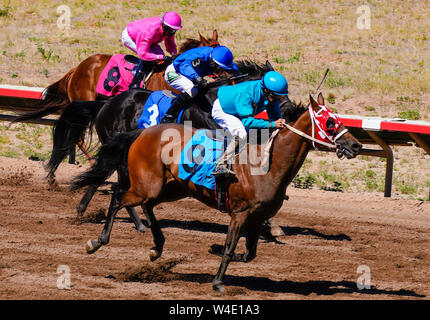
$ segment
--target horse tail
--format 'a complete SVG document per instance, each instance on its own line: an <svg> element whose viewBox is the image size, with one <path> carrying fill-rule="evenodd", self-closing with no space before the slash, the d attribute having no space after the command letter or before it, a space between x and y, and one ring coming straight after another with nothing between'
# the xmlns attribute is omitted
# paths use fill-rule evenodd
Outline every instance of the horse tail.
<svg viewBox="0 0 430 320"><path fill-rule="evenodd" d="M73 68L61 79L45 88L43 95L44 98L31 105L32 108L36 109L35 111L27 112L15 118L11 123L20 122L24 122L29 120L38 119L43 117L49 114L55 113L64 108L70 102L67 91L68 84L72 75L76 68Z"/></svg>
<svg viewBox="0 0 430 320"><path fill-rule="evenodd" d="M129 148L142 131L142 129L138 129L118 134L108 139L106 143L102 145L98 153L96 165L85 172L75 177L71 183L71 191L76 190L89 185L95 185L100 186L117 170L121 169L121 165L127 163Z"/></svg>
<svg viewBox="0 0 430 320"><path fill-rule="evenodd" d="M53 146L51 156L45 168L49 170L48 177L52 177L62 160L73 151L80 138L84 136L86 129L92 127L98 113L105 103L105 101L73 101L65 108L63 113L55 123L53 127Z"/></svg>

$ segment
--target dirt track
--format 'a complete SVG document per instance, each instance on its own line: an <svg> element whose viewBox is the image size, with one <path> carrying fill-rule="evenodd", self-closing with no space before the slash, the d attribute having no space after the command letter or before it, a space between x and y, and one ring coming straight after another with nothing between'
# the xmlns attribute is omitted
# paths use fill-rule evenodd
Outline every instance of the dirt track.
<svg viewBox="0 0 430 320"><path fill-rule="evenodd" d="M225 280L226 290L222 295L212 291L211 282L219 266L220 258L207 252L212 244L224 244L229 217L192 199L186 199L156 207L155 212L167 240L163 255L155 264L149 261L148 254L153 242L150 230L144 234L137 233L125 212L121 212L116 219L110 243L91 256L84 251L87 239L97 239L103 224L95 222L99 211L108 206L108 196L98 194L87 213L95 219L77 219L75 208L82 194L67 191L67 180L85 168L63 164L57 172L59 186L58 190L48 190L41 163L0 157L0 299L289 299L430 299L430 203L406 200L385 199L379 195L338 193L290 188L286 193L290 196L276 217L286 234L275 241L260 240L256 259L249 263L230 263ZM57 289L57 267L66 264L71 270L71 290ZM370 267L371 289L357 290L358 268L363 265ZM244 239L241 239L236 252L244 252Z"/></svg>

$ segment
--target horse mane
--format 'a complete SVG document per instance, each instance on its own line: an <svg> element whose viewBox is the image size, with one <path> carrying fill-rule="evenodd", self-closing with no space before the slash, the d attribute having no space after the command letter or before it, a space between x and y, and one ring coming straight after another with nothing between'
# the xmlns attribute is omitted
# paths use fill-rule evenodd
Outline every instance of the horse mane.
<svg viewBox="0 0 430 320"><path fill-rule="evenodd" d="M187 38L184 43L182 43L178 51L180 53L182 53L191 49L199 47L201 45L201 41L199 40L188 38Z"/></svg>
<svg viewBox="0 0 430 320"><path fill-rule="evenodd" d="M269 71L273 70L270 65L266 64L259 64L253 61L247 60L240 60L236 62L235 62L240 72L244 74L248 74L251 77L257 79L261 78L263 75Z"/></svg>
<svg viewBox="0 0 430 320"><path fill-rule="evenodd" d="M297 103L288 99L288 101L282 104L281 105L280 109L282 117L286 120L287 123L293 122L297 120L302 114L308 110L307 106L306 106L301 102Z"/></svg>

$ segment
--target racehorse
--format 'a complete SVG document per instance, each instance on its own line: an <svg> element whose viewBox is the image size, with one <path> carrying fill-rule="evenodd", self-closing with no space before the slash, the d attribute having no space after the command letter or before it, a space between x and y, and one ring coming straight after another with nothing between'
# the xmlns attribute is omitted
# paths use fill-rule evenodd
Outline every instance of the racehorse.
<svg viewBox="0 0 430 320"><path fill-rule="evenodd" d="M33 106L38 109L37 111L29 112L17 117L13 122L21 122L41 118L49 114L57 113L65 108L71 101L83 101L106 100L108 97L97 94L96 89L99 78L106 65L112 56L107 54L94 54L83 61L76 67L68 71L65 76L56 82L48 86L44 91L44 98ZM164 72L167 66L166 62L155 66L150 77L146 82L146 88L153 91L166 89L179 93L168 85L164 78ZM199 33L200 40L188 39L179 47L178 55L190 49L202 46L209 46L214 47L219 45L217 30L213 30L212 38L206 38ZM92 163L92 158L87 148L80 138L76 143L90 161Z"/></svg>
<svg viewBox="0 0 430 320"><path fill-rule="evenodd" d="M231 217L223 252L212 252L222 256L221 264L212 283L213 289L220 292L224 291L223 278L230 262L235 261L249 262L256 257L258 238L264 221L274 216L282 206L286 189L301 167L308 153L315 144L324 144L324 137L330 137L331 145L336 148L338 157L345 156L350 159L358 155L362 146L344 127L340 121L325 105L321 92L318 97L318 103L310 96L309 108L300 107L295 109L293 121L279 131L272 144L269 171L263 175L253 175L251 163L242 164L237 159L232 167L237 177L237 182L230 185L228 189L228 202ZM154 261L161 256L165 240L163 233L153 213L153 208L158 204L187 197L192 197L211 207L216 208L217 204L214 191L195 184L189 180L182 180L178 177L181 152L174 152L169 161L165 161L165 147L169 150L186 145L197 130L177 124L164 124L145 129L141 132L130 132L117 135L101 148L96 166L73 179L71 189L75 190L99 180L103 180L116 170L115 166L109 165L128 154L128 167L130 179L130 187L125 190L116 190L112 198L104 228L98 240L89 240L87 244L87 253L93 253L109 241L115 215L123 207L141 206L151 228L155 246L150 251L150 260ZM234 252L240 236L246 237L246 252L238 255ZM245 151L249 152L250 144L247 144ZM166 133L174 131L175 135Z"/></svg>
<svg viewBox="0 0 430 320"><path fill-rule="evenodd" d="M125 92L109 99L106 103L98 101L90 102L75 101L66 107L63 113L53 126L53 146L50 159L46 167L49 171L47 178L50 183L54 183L55 172L61 162L73 149L75 144L83 136L86 129L94 124L99 139L102 143L106 142L107 138L119 133L137 129L137 121L149 96L152 92L147 90L138 89ZM183 112L180 122L191 121L194 128L220 129L211 116L211 107L205 97L213 92L216 93L217 87L231 80L225 79L211 84L212 88L205 90L204 87L195 99L193 104ZM268 61L262 65L249 61L237 61L238 67L243 76L238 76L236 82L259 79L267 72L274 69ZM79 216L83 214L97 189L100 185L92 185L87 190L77 208ZM128 172L125 170L123 179L128 181ZM286 97L281 102L281 106L290 100ZM143 227L139 225L139 230Z"/></svg>

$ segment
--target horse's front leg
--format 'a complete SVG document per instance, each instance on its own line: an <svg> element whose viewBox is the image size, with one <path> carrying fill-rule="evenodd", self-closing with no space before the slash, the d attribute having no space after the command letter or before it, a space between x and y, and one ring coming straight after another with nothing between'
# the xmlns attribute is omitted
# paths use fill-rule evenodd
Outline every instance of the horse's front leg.
<svg viewBox="0 0 430 320"><path fill-rule="evenodd" d="M234 251L237 245L238 241L240 237L240 233L247 216L247 212L241 212L234 215L231 219L227 235L223 254L221 263L218 271L212 283L213 289L219 292L224 292L224 286L222 280L227 269L228 265L234 256Z"/></svg>
<svg viewBox="0 0 430 320"><path fill-rule="evenodd" d="M155 217L153 211L152 207L146 204L142 204L142 209L148 221L153 237L155 246L150 250L150 261L154 261L160 257L162 253L164 244L165 243L165 239L158 222Z"/></svg>
<svg viewBox="0 0 430 320"><path fill-rule="evenodd" d="M84 142L82 138L82 137L78 139L77 145L84 154L89 162L91 166L94 166L95 162L95 160L92 156Z"/></svg>

